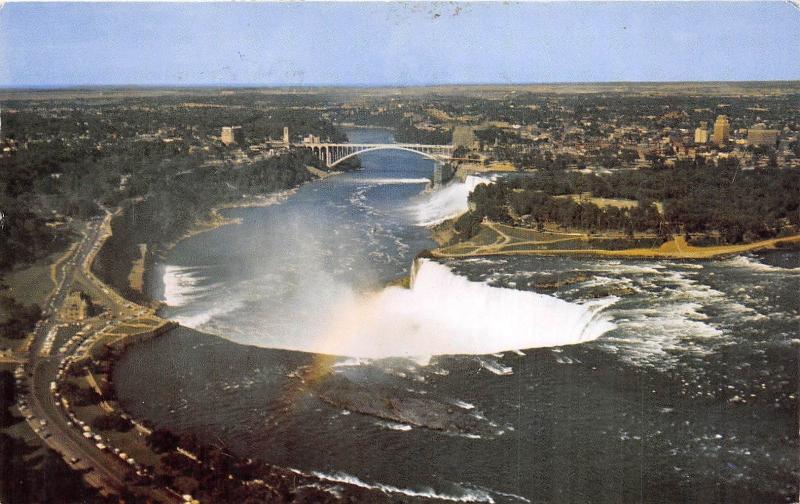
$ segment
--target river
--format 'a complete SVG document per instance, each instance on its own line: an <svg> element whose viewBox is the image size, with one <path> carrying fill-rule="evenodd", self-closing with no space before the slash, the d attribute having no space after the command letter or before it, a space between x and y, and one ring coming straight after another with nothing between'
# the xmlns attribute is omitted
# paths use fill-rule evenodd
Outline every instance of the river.
<svg viewBox="0 0 800 504"><path fill-rule="evenodd" d="M407 152L379 151L363 155L363 170L307 184L275 206L228 210L243 222L185 239L170 252L147 289L168 304L163 314L184 325L163 337L132 347L116 367L115 385L126 410L162 425L222 443L238 454L317 474L320 478L378 488L399 499L415 495L469 502L792 502L797 496L798 467L797 400L800 303L796 294L800 269L797 252L775 252L706 262L517 257L418 262L411 289L385 288L386 282L410 274L415 254L434 245L425 226L463 208L476 179L432 193L425 190L432 163ZM347 132L353 142L390 142L387 130L357 129ZM448 418L447 426L429 422L431 414ZM319 357L320 353L342 355L333 362Z"/></svg>

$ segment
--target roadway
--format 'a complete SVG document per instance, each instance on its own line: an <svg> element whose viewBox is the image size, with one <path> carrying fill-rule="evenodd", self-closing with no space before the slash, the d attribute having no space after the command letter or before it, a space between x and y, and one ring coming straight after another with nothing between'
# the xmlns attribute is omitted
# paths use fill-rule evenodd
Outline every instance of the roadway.
<svg viewBox="0 0 800 504"><path fill-rule="evenodd" d="M59 314L70 291L78 280L107 292L106 287L98 282L89 269L90 263L106 236L103 229L108 229L113 214L107 212L103 220L93 220L88 223L82 242L61 265L57 285L45 304L44 313L45 318L35 328L25 372L28 379L27 388L23 398L27 408L23 413L31 426L47 445L59 453L68 461L79 459L70 465L77 470L85 471L84 476L87 482L105 494L117 494L126 487L126 476L132 473L131 468L117 457L98 448L93 440L84 438L81 432L65 414L50 390L50 383L56 381L60 364L74 355L79 345L71 345L63 354L56 348L49 349L45 343L50 332L60 323ZM159 502L176 502L180 499L162 489L152 488L146 493ZM113 296L108 296L112 301L109 311L116 316L126 309L113 303ZM92 327L89 331L96 331L98 327Z"/></svg>
<svg viewBox="0 0 800 504"><path fill-rule="evenodd" d="M107 494L119 493L125 486L125 475L129 469L122 466L121 462L101 451L90 441L82 437L76 427L67 424L68 420L62 413L49 389L49 382L55 380L58 367L58 358L53 357L38 359L32 372L30 399L29 405L31 412L38 420L31 420L34 425L39 424L39 435L49 434L44 441L68 460L79 459L72 467L80 471L87 471L84 476L88 483ZM45 426L41 426L41 418L48 422Z"/></svg>

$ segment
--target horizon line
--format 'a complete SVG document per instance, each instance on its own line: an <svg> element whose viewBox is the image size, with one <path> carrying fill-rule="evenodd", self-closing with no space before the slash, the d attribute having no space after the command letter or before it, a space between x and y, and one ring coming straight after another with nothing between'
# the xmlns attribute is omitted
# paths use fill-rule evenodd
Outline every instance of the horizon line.
<svg viewBox="0 0 800 504"><path fill-rule="evenodd" d="M224 88L249 89L286 89L290 88L327 89L399 89L449 87L490 87L541 86L598 85L643 85L676 84L788 84L793 83L800 84L800 77L792 79L736 80L690 80L618 81L549 81L506 83L495 82L449 83L391 84L361 84L349 83L345 84L323 83L304 84L224 83L198 83L184 84L168 83L146 84L104 84L100 83L92 84L38 84L0 85L0 91L38 90L42 91L57 90L102 89L184 89L203 88L207 89Z"/></svg>

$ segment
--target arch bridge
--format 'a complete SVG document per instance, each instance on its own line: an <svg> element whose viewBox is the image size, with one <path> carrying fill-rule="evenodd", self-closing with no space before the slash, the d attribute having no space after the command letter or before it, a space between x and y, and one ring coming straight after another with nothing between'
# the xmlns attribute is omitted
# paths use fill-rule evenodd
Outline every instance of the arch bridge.
<svg viewBox="0 0 800 504"><path fill-rule="evenodd" d="M380 150L398 150L415 153L434 161L441 162L451 158L454 149L453 145L441 145L398 143L376 144L336 143L302 143L295 146L312 150L316 156L330 168L334 167L345 160L362 153Z"/></svg>
<svg viewBox="0 0 800 504"><path fill-rule="evenodd" d="M415 144L409 143L364 144L352 143L310 143L295 144L295 147L310 149L328 168L332 168L344 161L363 153L381 150L397 150L415 153L434 161L433 187L439 187L442 182L442 168L443 162L451 158L454 150L454 146L448 145Z"/></svg>

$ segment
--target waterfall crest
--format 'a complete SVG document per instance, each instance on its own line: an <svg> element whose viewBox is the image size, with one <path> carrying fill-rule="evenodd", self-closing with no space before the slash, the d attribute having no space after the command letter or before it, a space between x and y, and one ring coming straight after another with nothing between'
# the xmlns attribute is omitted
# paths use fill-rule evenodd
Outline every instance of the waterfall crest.
<svg viewBox="0 0 800 504"><path fill-rule="evenodd" d="M412 270L411 288L389 287L377 293L351 298L336 310L323 335L310 351L365 358L407 357L418 360L437 355L465 354L480 355L522 349L567 345L593 340L616 326L602 315L603 309L615 302L615 297L582 304L570 303L548 295L497 287L471 281L452 272L447 266L421 258Z"/></svg>
<svg viewBox="0 0 800 504"><path fill-rule="evenodd" d="M424 200L411 207L418 225L426 226L438 224L450 218L460 215L468 210L468 196L478 185L491 183L490 179L471 175L466 177L465 182L453 182L441 189L424 195Z"/></svg>

